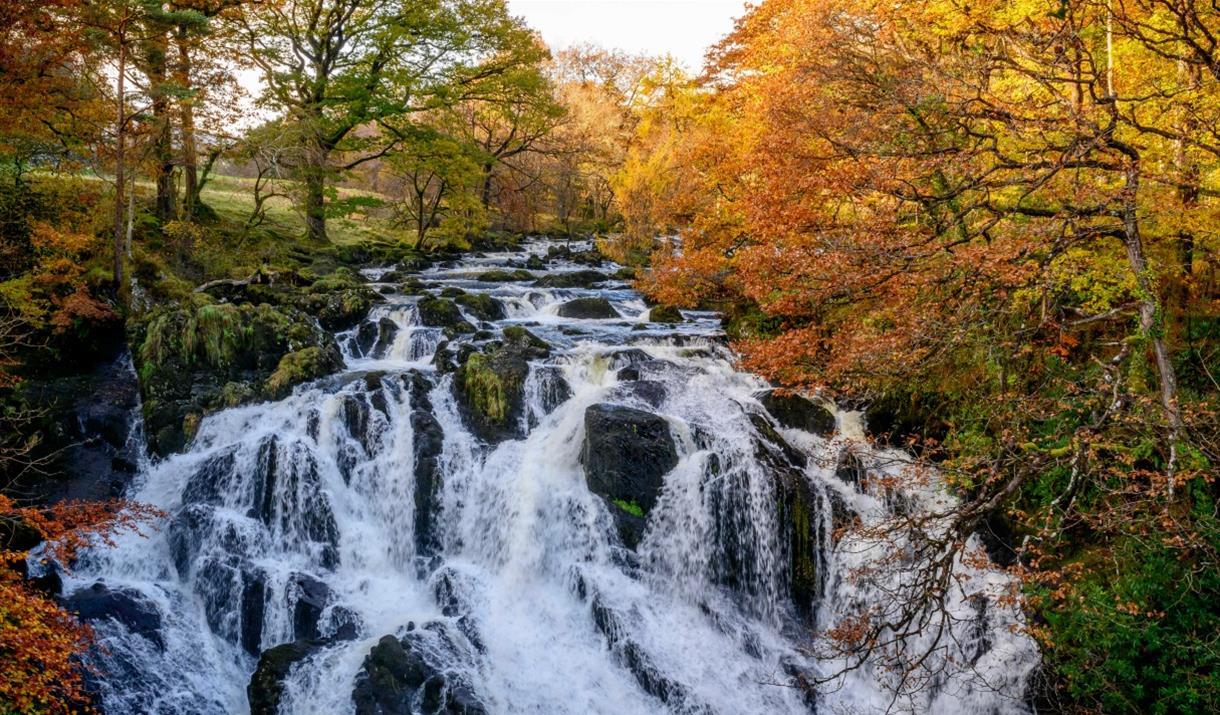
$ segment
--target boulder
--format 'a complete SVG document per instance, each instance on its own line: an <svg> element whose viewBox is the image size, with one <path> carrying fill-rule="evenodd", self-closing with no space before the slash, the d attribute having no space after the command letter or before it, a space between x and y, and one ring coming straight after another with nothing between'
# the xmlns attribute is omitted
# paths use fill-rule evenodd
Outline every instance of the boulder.
<svg viewBox="0 0 1220 715"><path fill-rule="evenodd" d="M163 650L164 642L161 633L162 621L161 614L153 603L135 589L111 588L99 580L87 588L78 590L66 599L67 609L76 614L79 619L86 622L105 620L114 620L125 626L129 632L145 638Z"/></svg>
<svg viewBox="0 0 1220 715"><path fill-rule="evenodd" d="M559 272L546 275L535 281L534 286L544 288L589 288L597 284L611 280L610 276L595 270L583 269L583 270Z"/></svg>
<svg viewBox="0 0 1220 715"><path fill-rule="evenodd" d="M823 436L829 436L835 431L836 421L834 414L823 406L794 393L783 394L776 390L769 390L759 395L759 400L773 418L784 427L806 431Z"/></svg>
<svg viewBox="0 0 1220 715"><path fill-rule="evenodd" d="M512 271L502 270L492 270L481 273L476 277L479 282L522 282L534 280L535 276L530 271L522 269L517 269Z"/></svg>
<svg viewBox="0 0 1220 715"><path fill-rule="evenodd" d="M408 638L400 639L391 635L384 636L371 650L355 680L353 699L356 715L484 715L486 710L473 694L453 677L428 663L408 633Z"/></svg>
<svg viewBox="0 0 1220 715"><path fill-rule="evenodd" d="M620 318L621 316L605 297L585 297L571 300L559 306L558 316L577 319L601 319Z"/></svg>
<svg viewBox="0 0 1220 715"><path fill-rule="evenodd" d="M664 477L678 462L677 450L667 422L663 417L625 406L608 404L598 404L588 407L585 414L585 437L581 457L589 490L603 498L615 519L623 542L633 549L642 537L647 514L655 505L663 485Z"/></svg>
<svg viewBox="0 0 1220 715"><path fill-rule="evenodd" d="M649 322L658 323L681 323L685 320L679 309L675 307L658 305L651 308L649 312Z"/></svg>
<svg viewBox="0 0 1220 715"><path fill-rule="evenodd" d="M475 327L465 320L456 304L448 299L429 296L421 299L417 305L418 312L423 325L431 327L438 327L446 329L446 332L461 333L474 333Z"/></svg>
<svg viewBox="0 0 1220 715"><path fill-rule="evenodd" d="M543 358L549 355L549 345L523 328L511 325L503 331L503 340L489 345L485 352L471 352L464 356L455 376L454 389L463 419L474 434L486 442L494 443L523 436L522 419L524 404L524 385L529 373L529 360Z"/></svg>
<svg viewBox="0 0 1220 715"><path fill-rule="evenodd" d="M317 317L317 321L329 331L344 331L365 319L373 305L385 299L376 290L363 286L352 288L328 289L316 289L322 281L318 281L311 290L298 301L301 310Z"/></svg>
<svg viewBox="0 0 1220 715"><path fill-rule="evenodd" d="M333 336L318 327L310 316L296 308L211 303L208 297L200 295L190 304L155 309L141 322L132 322L130 339L136 349L133 356L139 377L149 449L154 455L164 456L182 449L190 441L202 417L215 410L259 399L278 398L300 382L310 380L340 368L343 363Z"/></svg>
<svg viewBox="0 0 1220 715"><path fill-rule="evenodd" d="M463 295L455 299L455 302L465 308L471 314L480 320L489 321L501 320L507 317L507 313L499 300L485 294L474 293Z"/></svg>
<svg viewBox="0 0 1220 715"><path fill-rule="evenodd" d="M546 269L546 261L540 256L536 255L532 255L524 262L524 267L529 270L540 271Z"/></svg>

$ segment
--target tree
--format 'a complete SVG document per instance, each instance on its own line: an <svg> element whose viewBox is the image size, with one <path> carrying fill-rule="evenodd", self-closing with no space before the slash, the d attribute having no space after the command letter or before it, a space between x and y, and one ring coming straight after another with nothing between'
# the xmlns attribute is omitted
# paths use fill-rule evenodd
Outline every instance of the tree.
<svg viewBox="0 0 1220 715"><path fill-rule="evenodd" d="M388 157L385 173L389 175L387 190L395 199L396 224L409 229L414 235L414 248L422 250L431 230L440 226L445 219L483 208L475 188L481 184L483 176L482 155L476 148L451 137L424 130L410 142Z"/></svg>
<svg viewBox="0 0 1220 715"><path fill-rule="evenodd" d="M1220 20L1205 2L1014 2L893 4L842 0L769 0L750 11L719 49L706 75L707 105L675 144L659 141L626 170L629 188L684 225L682 251L658 258L644 286L659 301L723 306L745 365L788 387L878 401L919 426L923 436L908 446L936 463L962 501L946 513L896 516L887 526L908 545L910 578L888 603L827 634L854 658L874 657L903 675L894 683L904 698L935 681L935 673L912 673L911 664L925 662L903 634L935 632L954 563L980 526L998 521L1017 532L1011 552L1027 578L1027 607L1046 620L1047 662L1064 694L1091 708L1180 712L1216 706L1215 656L1205 647L1171 654L1139 643L1195 643L1195 623L1216 624L1214 567L1220 549L1212 474L1220 454L1214 419L1217 388L1204 355L1215 355L1216 288L1198 280L1197 255L1215 255L1217 235L1205 219L1217 194L1203 157L1213 155L1217 99L1210 45ZM677 172L690 180L674 199L667 179ZM1121 641L1136 656L1117 655L1104 644ZM1133 667L1150 674L1138 684L1123 681ZM1183 585L1180 613L1170 581Z"/></svg>
<svg viewBox="0 0 1220 715"><path fill-rule="evenodd" d="M406 3L395 0L291 0L258 5L243 15L243 33L255 65L261 69L266 87L263 102L301 126L308 151L301 173L308 235L315 240L325 240L326 187L336 174L387 154L409 133L410 115L463 101L481 99L486 81L538 61L540 51L531 34L507 13L502 0L434 0Z"/></svg>

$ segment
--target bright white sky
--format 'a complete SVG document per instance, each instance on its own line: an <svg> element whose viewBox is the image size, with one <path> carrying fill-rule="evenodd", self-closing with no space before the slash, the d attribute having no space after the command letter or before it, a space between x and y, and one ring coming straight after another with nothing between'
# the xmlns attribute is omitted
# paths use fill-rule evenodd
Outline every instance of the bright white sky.
<svg viewBox="0 0 1220 715"><path fill-rule="evenodd" d="M553 49L561 49L572 45L588 42L605 47L655 55L671 54L691 71L701 70L706 50L732 29L734 19L744 13L746 0L507 0L511 13L523 17L529 26L540 31L545 42Z"/></svg>

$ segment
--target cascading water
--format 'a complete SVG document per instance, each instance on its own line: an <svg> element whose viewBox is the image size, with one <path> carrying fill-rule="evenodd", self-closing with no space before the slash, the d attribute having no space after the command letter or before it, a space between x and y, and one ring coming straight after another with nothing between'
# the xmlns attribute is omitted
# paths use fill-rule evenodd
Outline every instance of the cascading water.
<svg viewBox="0 0 1220 715"><path fill-rule="evenodd" d="M537 241L524 253L492 254L419 274L429 294L488 296L494 300L459 302L468 332L427 325L422 297L392 292L359 327L338 336L348 369L275 402L231 409L206 418L188 452L144 468L129 496L167 511L167 523L142 537L122 538L117 548L90 552L67 579L64 593L107 600L113 617L99 619L96 685L107 713L231 713L278 708L279 712L702 713L883 712L892 702L885 671L860 667L815 695L791 684L833 671L840 664L816 659L816 635L862 603L885 598L886 587L846 577L881 548L850 537L835 542L835 527L849 515L878 519L887 499L835 476L840 453L858 431L844 413L831 437L776 423L758 399L767 384L734 368L712 313L688 312L682 324L651 323L642 298L608 274L594 287L564 287L582 266L552 257L543 282L478 280L478 272L538 263L553 245ZM1008 578L993 570L958 563L953 646L935 654L948 666L926 692L903 706L936 713L1026 713L1022 689L1039 656L1014 607L1001 605ZM495 390L481 407L505 418L491 430L464 401L477 375L452 369L476 350L495 350L496 341L520 346L509 376L522 396L517 411ZM580 298L605 298L597 317L576 318L563 305ZM909 498L909 509L944 498L931 489ZM884 462L885 452L864 449L864 461Z"/></svg>

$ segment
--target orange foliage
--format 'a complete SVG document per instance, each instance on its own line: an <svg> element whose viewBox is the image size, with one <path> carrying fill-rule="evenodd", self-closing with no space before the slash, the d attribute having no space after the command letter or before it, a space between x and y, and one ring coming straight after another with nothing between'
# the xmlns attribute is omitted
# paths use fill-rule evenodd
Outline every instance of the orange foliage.
<svg viewBox="0 0 1220 715"><path fill-rule="evenodd" d="M83 688L81 665L77 657L91 644L92 631L45 595L33 589L14 569L29 556L28 550L0 550L0 711L16 713L69 713L89 710ZM134 530L160 513L154 509L122 501L96 502L65 502L41 508L19 506L12 498L0 494L0 526L10 534L19 531L31 532L51 544L46 557L68 563L78 550L90 544L111 544L114 536L120 532Z"/></svg>

